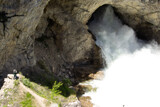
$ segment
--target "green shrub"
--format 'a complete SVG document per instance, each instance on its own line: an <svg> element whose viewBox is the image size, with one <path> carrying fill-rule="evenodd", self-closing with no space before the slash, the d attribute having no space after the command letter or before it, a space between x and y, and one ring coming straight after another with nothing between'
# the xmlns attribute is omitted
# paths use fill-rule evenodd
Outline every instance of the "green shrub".
<svg viewBox="0 0 160 107"><path fill-rule="evenodd" d="M59 88L62 92L61 94L66 97L70 96L71 94L75 94L75 91L73 89L69 88L72 84L70 80L69 79L65 79L62 81L63 85Z"/></svg>
<svg viewBox="0 0 160 107"><path fill-rule="evenodd" d="M30 88L32 88L32 85L29 79L25 78L22 78L22 83L26 86Z"/></svg>
<svg viewBox="0 0 160 107"><path fill-rule="evenodd" d="M71 79L65 79L62 81L65 86L68 87L72 85L71 81L69 80Z"/></svg>
<svg viewBox="0 0 160 107"><path fill-rule="evenodd" d="M14 82L14 86L18 86L19 84L19 80L15 80Z"/></svg>
<svg viewBox="0 0 160 107"><path fill-rule="evenodd" d="M58 89L64 84L61 82L56 83L58 82L56 81L55 81L52 87L51 92L51 98L54 99L54 97L61 94L62 92Z"/></svg>

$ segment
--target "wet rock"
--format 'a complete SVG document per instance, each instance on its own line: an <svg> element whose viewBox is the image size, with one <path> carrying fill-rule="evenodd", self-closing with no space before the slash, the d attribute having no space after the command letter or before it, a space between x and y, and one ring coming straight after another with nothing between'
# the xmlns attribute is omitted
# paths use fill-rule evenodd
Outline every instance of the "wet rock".
<svg viewBox="0 0 160 107"><path fill-rule="evenodd" d="M71 102L67 104L62 106L63 107L81 107L81 105L80 101L74 101L76 102Z"/></svg>
<svg viewBox="0 0 160 107"><path fill-rule="evenodd" d="M79 99L81 103L82 107L93 107L93 104L91 102L91 98L87 96L82 96L84 97L80 97Z"/></svg>
<svg viewBox="0 0 160 107"><path fill-rule="evenodd" d="M93 73L88 76L91 78L97 80L102 80L104 77L104 72L103 71L99 71L94 74Z"/></svg>
<svg viewBox="0 0 160 107"><path fill-rule="evenodd" d="M58 107L58 104L51 104L50 107Z"/></svg>
<svg viewBox="0 0 160 107"><path fill-rule="evenodd" d="M84 85L78 84L80 85L75 86L75 89L78 97L79 97L85 93L88 92L92 91L96 91L96 88L94 88L90 85Z"/></svg>

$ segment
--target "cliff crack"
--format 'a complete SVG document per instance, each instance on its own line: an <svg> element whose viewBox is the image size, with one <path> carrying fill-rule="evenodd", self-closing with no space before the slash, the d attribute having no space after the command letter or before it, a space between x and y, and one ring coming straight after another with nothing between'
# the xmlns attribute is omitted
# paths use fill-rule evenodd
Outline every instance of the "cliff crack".
<svg viewBox="0 0 160 107"><path fill-rule="evenodd" d="M3 33L5 37L5 31L7 27L6 26L7 21L8 23L8 19L10 19L14 17L23 16L25 15L17 15L15 14L11 16L6 16L9 14L4 11L1 11L0 14L0 23L4 24L3 25Z"/></svg>

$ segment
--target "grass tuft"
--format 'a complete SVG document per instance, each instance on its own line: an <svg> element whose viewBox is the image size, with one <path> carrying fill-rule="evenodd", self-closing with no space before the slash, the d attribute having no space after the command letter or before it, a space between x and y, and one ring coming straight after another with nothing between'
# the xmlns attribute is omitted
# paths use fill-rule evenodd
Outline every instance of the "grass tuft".
<svg viewBox="0 0 160 107"><path fill-rule="evenodd" d="M26 93L25 99L20 103L22 106L23 107L34 107L32 106L33 104L32 99L33 97L30 93Z"/></svg>
<svg viewBox="0 0 160 107"><path fill-rule="evenodd" d="M29 79L25 78L22 78L22 83L26 86L30 88L32 88L32 85Z"/></svg>

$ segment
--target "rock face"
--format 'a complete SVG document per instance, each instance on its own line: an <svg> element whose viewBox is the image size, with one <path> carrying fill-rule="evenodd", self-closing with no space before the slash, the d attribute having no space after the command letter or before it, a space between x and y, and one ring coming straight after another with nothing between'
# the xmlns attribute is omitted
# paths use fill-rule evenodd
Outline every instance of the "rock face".
<svg viewBox="0 0 160 107"><path fill-rule="evenodd" d="M96 45L93 36L88 32L88 28L87 24L96 9L104 5L110 5L114 7L116 13L120 18L125 23L134 28L136 32L138 37L142 39L149 40L155 39L160 44L160 5L159 0L85 0L36 0L0 0L0 61L0 65L1 69L0 72L6 73L11 72L13 68L21 69L30 66L37 66L46 71L54 73L57 77L74 78L73 82L78 80L74 79L84 74L88 76L91 72L95 73L98 68L102 67L102 59L100 53L100 49ZM84 68L92 68L87 70L89 71L87 73Z"/></svg>
<svg viewBox="0 0 160 107"><path fill-rule="evenodd" d="M74 19L71 14L67 13L64 9L60 7L61 6L55 3L57 2L53 0L49 2L41 19L41 22L37 27L35 34L35 54L38 62L39 61L43 61L49 70L53 72L60 77L71 78L75 78L77 77L76 73L80 70L79 66L86 68L91 67L89 68L94 68L94 69L90 69L90 72L97 72L94 70L100 68L101 64L102 66L100 59L99 48L96 46L91 34L89 33L87 29L87 25L84 24ZM85 74L88 76L89 72Z"/></svg>
<svg viewBox="0 0 160 107"><path fill-rule="evenodd" d="M104 5L111 5L114 7L115 11L119 17L123 20L123 22L127 24L135 29L139 38L143 39L148 40L154 39L159 42L160 41L159 36L159 32L158 28L160 27L159 12L160 8L159 7L158 1L143 1L137 0L133 1L129 0L87 0L88 1L80 0L61 1L55 0L51 0L48 4L37 28L34 35L36 39L35 46L36 52L35 50L37 61L43 60L51 71L60 76L67 78L79 78L77 77L83 78L92 72L96 72L96 68L100 68L102 64L102 60L100 56L99 48L96 46L92 36L88 31L87 23L96 9ZM156 12L157 16L153 15L151 14ZM93 69L87 69L89 68L95 68ZM41 55L38 53L43 53Z"/></svg>
<svg viewBox="0 0 160 107"><path fill-rule="evenodd" d="M91 98L89 97L80 97L79 99L81 103L82 107L93 107L93 104L91 102Z"/></svg>
<svg viewBox="0 0 160 107"><path fill-rule="evenodd" d="M160 42L159 36L160 20L160 1L158 0L89 0L85 1L81 0L72 0L68 1L64 1L64 3L63 4L60 0L56 5L60 5L60 7L64 9L64 11L72 15L72 17L81 22L84 24L86 24L95 10L101 6L104 5L112 5L115 9L115 11L120 18L126 24L134 28L138 35L138 37L144 39L149 40L154 39L159 42ZM54 0L52 1L56 2L56 0Z"/></svg>
<svg viewBox="0 0 160 107"><path fill-rule="evenodd" d="M43 11L49 0L4 0L0 0L0 69L6 62L6 69L10 68L14 69L12 67L13 65L15 69L16 68L15 66L21 65L21 63L20 59L26 59L27 57L27 62L26 60L22 61L24 65L26 65L28 60L30 60L28 56L30 56L32 53L33 55L32 48L30 50L30 47L33 47L34 41L34 39L32 39L32 34L34 33L35 29L38 24L41 17L43 13ZM2 71L1 69L0 74ZM34 63L33 60L32 63Z"/></svg>

